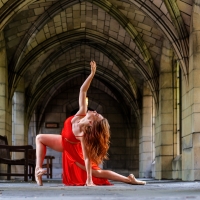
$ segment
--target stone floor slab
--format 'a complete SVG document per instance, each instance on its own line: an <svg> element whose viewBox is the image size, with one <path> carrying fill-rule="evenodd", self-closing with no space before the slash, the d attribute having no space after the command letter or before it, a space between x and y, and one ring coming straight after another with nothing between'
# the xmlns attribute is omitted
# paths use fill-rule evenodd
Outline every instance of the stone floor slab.
<svg viewBox="0 0 200 200"><path fill-rule="evenodd" d="M22 200L27 199L34 200L32 199L43 200L94 200L143 200L156 199L154 200L162 199L173 200L196 199L200 199L200 182L188 182L176 181L164 180L160 181L151 179L147 180L147 184L145 186L131 185L121 183L117 182L113 182L114 186L99 186L95 187L75 186L64 186L61 180L57 180L44 180L44 186L38 187L35 182L26 182L19 180L8 181L0 180L0 199L4 200L8 199L12 200Z"/></svg>

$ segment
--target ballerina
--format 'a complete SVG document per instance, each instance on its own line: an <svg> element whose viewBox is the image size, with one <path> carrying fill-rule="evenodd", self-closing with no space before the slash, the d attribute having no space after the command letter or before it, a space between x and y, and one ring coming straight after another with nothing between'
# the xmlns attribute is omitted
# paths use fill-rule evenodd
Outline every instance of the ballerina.
<svg viewBox="0 0 200 200"><path fill-rule="evenodd" d="M103 170L98 165L105 159L107 159L107 152L109 148L110 138L110 127L107 119L95 111L87 111L86 95L96 71L96 62L91 60L90 64L91 68L91 72L82 85L80 89L79 98L79 110L75 115L66 119L61 135L51 134L40 134L36 136L36 161L35 178L38 185L42 187L42 175L47 172L41 167L46 153L46 146L47 146L57 151L62 152L63 174L62 175L64 185L84 185L88 186L105 185L113 185L108 181L110 180L139 185L146 185L145 181L137 180L133 174L131 174L127 177L119 174L110 170Z"/></svg>

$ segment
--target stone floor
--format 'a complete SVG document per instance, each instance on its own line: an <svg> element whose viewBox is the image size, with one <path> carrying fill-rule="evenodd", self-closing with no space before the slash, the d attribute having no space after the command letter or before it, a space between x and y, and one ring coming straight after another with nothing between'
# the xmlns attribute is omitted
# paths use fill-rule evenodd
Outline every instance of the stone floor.
<svg viewBox="0 0 200 200"><path fill-rule="evenodd" d="M179 181L161 180L161 181L150 179L146 179L147 183L145 186L131 185L121 183L117 182L113 182L114 186L99 186L95 187L75 186L63 186L62 181L58 179L48 180L44 180L44 186L38 187L35 182L25 182L19 179L10 181L0 180L0 199L21 200L26 199L34 200L32 199L43 200L94 200L134 200L143 199L141 200L157 199L155 200L162 199L170 200L178 199L182 200L187 199L200 199L200 181L194 182L185 182Z"/></svg>

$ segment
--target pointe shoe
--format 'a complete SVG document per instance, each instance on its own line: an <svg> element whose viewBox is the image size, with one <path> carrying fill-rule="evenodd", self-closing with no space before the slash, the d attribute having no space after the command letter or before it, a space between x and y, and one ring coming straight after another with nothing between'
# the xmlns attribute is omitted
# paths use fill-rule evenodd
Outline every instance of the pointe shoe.
<svg viewBox="0 0 200 200"><path fill-rule="evenodd" d="M42 186L43 185L42 180L42 175L46 173L46 170L39 168L37 169L35 169L35 177L36 183L40 186Z"/></svg>
<svg viewBox="0 0 200 200"><path fill-rule="evenodd" d="M128 177L130 181L130 184L137 185L146 185L146 181L141 181L137 180L133 174L130 174Z"/></svg>

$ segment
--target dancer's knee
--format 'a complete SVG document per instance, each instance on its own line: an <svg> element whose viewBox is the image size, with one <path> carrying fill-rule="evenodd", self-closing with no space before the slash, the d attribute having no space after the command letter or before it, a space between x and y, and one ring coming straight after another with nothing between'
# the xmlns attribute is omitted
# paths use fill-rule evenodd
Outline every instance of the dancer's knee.
<svg viewBox="0 0 200 200"><path fill-rule="evenodd" d="M36 137L36 142L41 142L42 140L42 134L38 134Z"/></svg>

